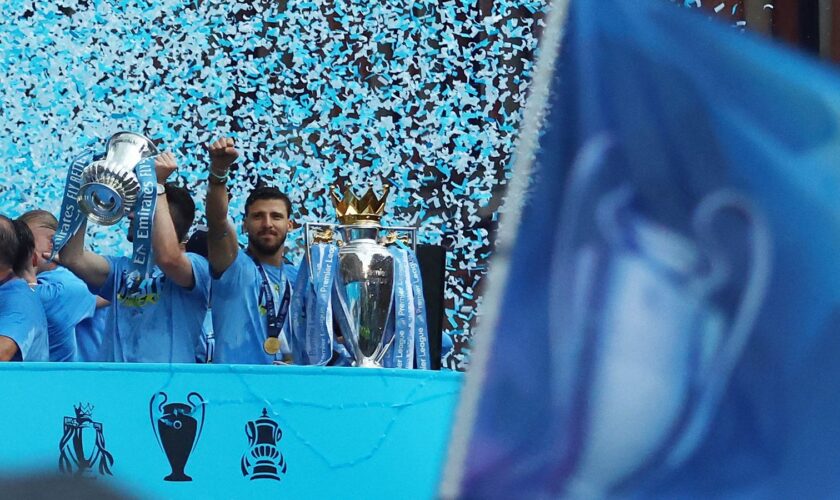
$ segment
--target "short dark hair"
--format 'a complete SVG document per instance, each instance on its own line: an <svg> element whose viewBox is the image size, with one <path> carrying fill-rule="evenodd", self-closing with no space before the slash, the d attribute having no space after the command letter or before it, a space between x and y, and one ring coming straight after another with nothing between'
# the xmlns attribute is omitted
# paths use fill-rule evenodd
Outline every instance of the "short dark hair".
<svg viewBox="0 0 840 500"><path fill-rule="evenodd" d="M244 213L247 218L250 206L255 202L259 200L270 200L279 199L285 203L287 210L287 215L291 218L292 209L292 205L288 196L275 187L269 186L258 186L252 190L247 199L246 198Z"/></svg>
<svg viewBox="0 0 840 500"><path fill-rule="evenodd" d="M7 267L14 268L15 263L18 250L18 239L14 223L11 219L4 215L0 215L0 265Z"/></svg>
<svg viewBox="0 0 840 500"><path fill-rule="evenodd" d="M24 221L18 219L13 221L14 229L17 237L18 243L13 266L14 272L19 275L23 273L29 268L32 257L35 251L35 245L34 236L29 227Z"/></svg>
<svg viewBox="0 0 840 500"><path fill-rule="evenodd" d="M196 208L195 203L187 189L172 183L165 184L165 193L167 201L170 207L170 212L179 242L184 242L194 221Z"/></svg>

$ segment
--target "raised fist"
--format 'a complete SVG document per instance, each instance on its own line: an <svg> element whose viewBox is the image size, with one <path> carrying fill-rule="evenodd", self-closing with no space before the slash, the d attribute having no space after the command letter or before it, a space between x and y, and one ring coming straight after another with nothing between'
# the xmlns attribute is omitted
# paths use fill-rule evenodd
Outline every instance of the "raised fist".
<svg viewBox="0 0 840 500"><path fill-rule="evenodd" d="M220 175L226 173L230 167L238 157L239 153L234 146L234 139L229 138L222 138L212 143L208 146L208 150L211 162L210 167L213 172Z"/></svg>
<svg viewBox="0 0 840 500"><path fill-rule="evenodd" d="M173 154L169 152L165 152L158 155L155 159L155 171L158 183L164 184L166 180L177 168L177 163Z"/></svg>

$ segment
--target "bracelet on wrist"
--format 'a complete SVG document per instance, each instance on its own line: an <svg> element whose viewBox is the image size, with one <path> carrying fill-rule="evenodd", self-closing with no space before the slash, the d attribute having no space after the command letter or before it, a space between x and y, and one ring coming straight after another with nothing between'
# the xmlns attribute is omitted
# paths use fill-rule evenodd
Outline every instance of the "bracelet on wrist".
<svg viewBox="0 0 840 500"><path fill-rule="evenodd" d="M216 183L226 184L229 178L229 170L225 170L223 174L217 174L210 168L209 173L208 181L209 179L212 183L213 180L219 181Z"/></svg>
<svg viewBox="0 0 840 500"><path fill-rule="evenodd" d="M211 174L208 178L208 179L209 184L217 185L226 186L228 178L223 176L216 176Z"/></svg>

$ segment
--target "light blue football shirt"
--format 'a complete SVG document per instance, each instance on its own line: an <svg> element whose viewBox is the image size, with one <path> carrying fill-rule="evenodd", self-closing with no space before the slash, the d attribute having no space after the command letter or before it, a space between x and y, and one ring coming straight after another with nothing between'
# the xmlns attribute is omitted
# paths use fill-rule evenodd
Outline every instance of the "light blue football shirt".
<svg viewBox="0 0 840 500"><path fill-rule="evenodd" d="M88 362L95 362L104 361L102 353L102 343L108 324L108 317L111 306L101 307L96 309L92 317L84 320L77 325L76 330L76 341L77 345L75 361Z"/></svg>
<svg viewBox="0 0 840 500"><path fill-rule="evenodd" d="M10 338L18 345L18 352L13 360L18 361L49 361L49 346L47 321L42 304L37 295L23 279L14 278L0 286L0 335Z"/></svg>
<svg viewBox="0 0 840 500"><path fill-rule="evenodd" d="M109 276L100 290L94 292L111 302L102 343L101 355L104 361L130 362L195 363L197 354L201 348L202 326L208 308L210 280L208 260L196 254L186 253L192 264L195 286L190 290L180 287L167 278L156 265L150 276L146 277L132 268L131 259L127 257L107 257L110 267Z"/></svg>
<svg viewBox="0 0 840 500"><path fill-rule="evenodd" d="M247 364L270 364L275 360L281 360L283 351L289 352L285 333L289 328L289 316L287 315L281 334L282 351L274 355L266 354L263 346L268 334L268 326L265 304L260 304L259 297L262 281L257 265L245 251L241 249L234 261L218 279L213 279L213 290L211 298L211 308L215 341L214 363ZM274 293L275 307L279 309L285 290L286 282L291 287L297 275L297 268L288 263L279 267L268 265L263 265Z"/></svg>
<svg viewBox="0 0 840 500"><path fill-rule="evenodd" d="M66 268L60 266L52 270L43 272L37 275L37 285L35 290L42 303L47 320L49 336L49 361L72 361L76 358L77 344L76 328L81 322L92 317L95 311L96 298L88 289L85 283Z"/></svg>

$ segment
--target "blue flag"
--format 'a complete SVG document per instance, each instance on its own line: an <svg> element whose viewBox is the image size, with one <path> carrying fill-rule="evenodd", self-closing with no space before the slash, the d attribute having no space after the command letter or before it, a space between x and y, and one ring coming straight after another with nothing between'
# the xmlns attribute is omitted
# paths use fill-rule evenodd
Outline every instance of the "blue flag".
<svg viewBox="0 0 840 500"><path fill-rule="evenodd" d="M472 498L587 497L732 497L823 498L840 496L840 126L840 79L836 70L662 1L600 0L596 2L571 2L560 50L552 67L547 112L519 219L501 219L515 230L507 264L504 244L491 273L484 317L493 317L489 330L480 330L452 444L442 494ZM563 28L562 15L555 14L544 34L541 59L551 58L550 36ZM517 153L520 161L528 156L526 126ZM538 99L541 82L539 62L531 94Z"/></svg>

